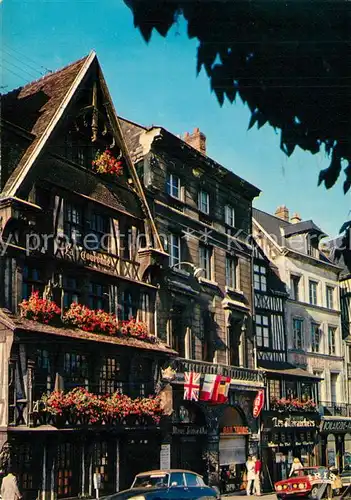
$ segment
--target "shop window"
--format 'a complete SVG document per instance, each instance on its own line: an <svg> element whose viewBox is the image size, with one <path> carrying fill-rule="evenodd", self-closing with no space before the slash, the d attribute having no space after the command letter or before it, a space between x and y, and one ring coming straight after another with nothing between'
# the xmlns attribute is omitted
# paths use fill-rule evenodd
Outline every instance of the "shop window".
<svg viewBox="0 0 351 500"><path fill-rule="evenodd" d="M268 348L270 345L269 323L269 319L268 316L262 315L257 314L255 317L256 333L256 342L258 347L263 347Z"/></svg>
<svg viewBox="0 0 351 500"><path fill-rule="evenodd" d="M269 385L269 395L270 401L273 401L275 399L280 399L281 395L281 384L280 380L270 380L268 381Z"/></svg>
<svg viewBox="0 0 351 500"><path fill-rule="evenodd" d="M103 310L109 313L109 287L103 284L95 282L89 282L89 293L88 302L91 309L99 310Z"/></svg>
<svg viewBox="0 0 351 500"><path fill-rule="evenodd" d="M320 346L321 336L320 325L313 323L311 325L311 351L314 352L319 353L320 351Z"/></svg>
<svg viewBox="0 0 351 500"><path fill-rule="evenodd" d="M314 398L313 397L313 388L311 383L301 382L301 396L303 401Z"/></svg>
<svg viewBox="0 0 351 500"><path fill-rule="evenodd" d="M41 295L44 290L44 286L45 282L44 282L42 270L38 267L33 266L29 265L25 265L23 268L22 277L22 299L28 299L33 292L38 291Z"/></svg>
<svg viewBox="0 0 351 500"><path fill-rule="evenodd" d="M289 399L295 399L297 396L297 387L296 382L292 381L287 381L285 382L286 390L286 397Z"/></svg>
<svg viewBox="0 0 351 500"><path fill-rule="evenodd" d="M99 390L101 394L111 394L115 392L123 393L123 386L122 375L123 377L122 369L121 360L117 358L113 357L105 357L102 364L100 371L99 382Z"/></svg>
<svg viewBox="0 0 351 500"><path fill-rule="evenodd" d="M294 318L293 321L293 348L296 349L302 349L303 345L303 321L302 319Z"/></svg>
<svg viewBox="0 0 351 500"><path fill-rule="evenodd" d="M103 442L96 442L94 445L92 461L93 465L93 472L101 474L101 485L100 492L104 493L108 490L109 484L111 481L109 470L109 462L108 445L104 440Z"/></svg>
<svg viewBox="0 0 351 500"><path fill-rule="evenodd" d="M72 303L79 303L80 299L80 285L78 279L74 277L64 276L63 279L64 301L64 306L65 308L69 308Z"/></svg>
<svg viewBox="0 0 351 500"><path fill-rule="evenodd" d="M81 462L78 459L74 445L70 443L62 443L58 446L57 461L57 494L58 498L78 496L78 472L73 465Z"/></svg>
<svg viewBox="0 0 351 500"><path fill-rule="evenodd" d="M64 218L64 227L65 235L71 243L78 245L82 245L83 237L83 212L81 207L68 202L65 203Z"/></svg>
<svg viewBox="0 0 351 500"><path fill-rule="evenodd" d="M28 443L23 443L16 446L17 455L16 453L16 459L18 470L18 474L19 484L24 493L26 492L28 493L34 489L34 480L32 468L33 461L32 446Z"/></svg>
<svg viewBox="0 0 351 500"><path fill-rule="evenodd" d="M64 382L65 388L70 389L81 386L87 388L88 388L89 371L88 366L88 361L86 356L82 354L66 352L64 355Z"/></svg>
<svg viewBox="0 0 351 500"><path fill-rule="evenodd" d="M266 277L267 271L265 266L256 265L255 263L254 268L254 289L259 291L266 292L267 290L267 275Z"/></svg>

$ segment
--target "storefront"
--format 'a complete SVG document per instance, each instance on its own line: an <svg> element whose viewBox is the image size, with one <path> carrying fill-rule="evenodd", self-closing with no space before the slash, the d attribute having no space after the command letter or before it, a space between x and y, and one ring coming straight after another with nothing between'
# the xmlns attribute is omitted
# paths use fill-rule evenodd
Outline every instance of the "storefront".
<svg viewBox="0 0 351 500"><path fill-rule="evenodd" d="M267 475L265 479L267 483L267 487L271 487L273 483L279 480L287 478L294 458L298 457L305 466L316 465L315 449L317 441L320 419L320 415L315 412L311 412L292 414L268 411L264 411L262 415L263 430L262 435L262 458L265 467L263 473Z"/></svg>
<svg viewBox="0 0 351 500"><path fill-rule="evenodd" d="M341 472L346 465L351 465L351 418L347 417L340 417L324 416L322 419L320 431L320 459L321 465L334 466Z"/></svg>
<svg viewBox="0 0 351 500"><path fill-rule="evenodd" d="M206 420L203 412L199 405L195 403L187 401L183 401L181 405L175 410L173 415L172 430L171 463L173 468L180 468L194 471L202 475L205 473L204 453L206 448L207 438L207 429Z"/></svg>

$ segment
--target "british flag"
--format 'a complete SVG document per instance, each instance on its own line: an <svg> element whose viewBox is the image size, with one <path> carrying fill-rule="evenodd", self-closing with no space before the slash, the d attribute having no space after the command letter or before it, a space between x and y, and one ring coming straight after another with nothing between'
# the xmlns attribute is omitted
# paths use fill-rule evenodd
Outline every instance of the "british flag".
<svg viewBox="0 0 351 500"><path fill-rule="evenodd" d="M200 375L199 373L191 372L185 372L184 375L184 400L191 400L198 401L199 397L200 385Z"/></svg>

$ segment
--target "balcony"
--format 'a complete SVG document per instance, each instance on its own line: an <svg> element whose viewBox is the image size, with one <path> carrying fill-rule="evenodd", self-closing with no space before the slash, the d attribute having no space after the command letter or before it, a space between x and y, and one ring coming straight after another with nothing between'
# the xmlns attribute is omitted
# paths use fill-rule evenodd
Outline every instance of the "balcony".
<svg viewBox="0 0 351 500"><path fill-rule="evenodd" d="M323 402L323 400L320 404L320 405L323 409L324 415L327 416L334 416L351 417L351 404L343 403L327 402Z"/></svg>
<svg viewBox="0 0 351 500"><path fill-rule="evenodd" d="M174 368L179 374L183 374L185 372L195 372L204 375L210 374L227 376L231 378L233 384L238 383L242 385L244 384L249 385L260 386L264 386L264 379L263 375L260 371L251 369L220 364L215 364L208 362L196 360L191 360L183 358L177 358L174 362Z"/></svg>

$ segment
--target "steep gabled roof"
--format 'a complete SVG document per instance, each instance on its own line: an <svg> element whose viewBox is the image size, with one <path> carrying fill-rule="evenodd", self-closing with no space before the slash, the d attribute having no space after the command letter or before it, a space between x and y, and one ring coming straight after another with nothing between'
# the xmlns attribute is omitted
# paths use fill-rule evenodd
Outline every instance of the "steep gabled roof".
<svg viewBox="0 0 351 500"><path fill-rule="evenodd" d="M286 237L306 233L327 236L312 220L308 220L306 221L302 221L298 223L292 224L284 228L284 233Z"/></svg>
<svg viewBox="0 0 351 500"><path fill-rule="evenodd" d="M20 127L30 133L33 138L23 156L7 182L2 193L3 197L15 195L17 190L17 183L28 167L32 158L38 150L49 134L50 125L54 125L54 120L64 109L66 103L85 72L97 55L92 51L89 55L61 69L27 85L2 96L2 118Z"/></svg>

